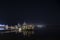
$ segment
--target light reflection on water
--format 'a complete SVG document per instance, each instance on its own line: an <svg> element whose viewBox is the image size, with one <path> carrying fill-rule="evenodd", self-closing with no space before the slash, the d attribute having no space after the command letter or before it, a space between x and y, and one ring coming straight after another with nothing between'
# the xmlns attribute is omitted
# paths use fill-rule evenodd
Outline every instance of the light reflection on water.
<svg viewBox="0 0 60 40"><path fill-rule="evenodd" d="M8 39L13 40L11 39L23 40L25 39L26 40L28 39L33 40L42 40L40 39L44 40L42 39L46 40L44 39L49 40L51 40L57 38L59 35L60 37L60 25L57 29L57 26L56 29L54 25L53 27L47 27L46 29L42 28L44 29L38 29L37 27L35 31L19 31L21 32L16 34L14 33L9 34L11 33L7 34L5 34L1 36L0 37L1 39L5 38L3 39ZM24 36L30 36L28 37L30 38L27 37L27 38ZM32 34L32 37L29 37L31 36Z"/></svg>
<svg viewBox="0 0 60 40"><path fill-rule="evenodd" d="M35 34L34 33L34 31L22 31L23 35L28 36Z"/></svg>

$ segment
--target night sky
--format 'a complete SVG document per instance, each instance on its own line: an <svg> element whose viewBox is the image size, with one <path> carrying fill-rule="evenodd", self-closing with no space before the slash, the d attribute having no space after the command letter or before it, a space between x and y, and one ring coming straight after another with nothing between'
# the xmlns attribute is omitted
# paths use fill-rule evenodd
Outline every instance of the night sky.
<svg viewBox="0 0 60 40"><path fill-rule="evenodd" d="M46 0L39 1L37 2L38 1L34 2L30 1L32 2L28 1L29 2L25 1L23 2L19 1L15 0L17 1L0 1L0 24L17 24L18 22L23 23L24 21L33 23L37 23L48 24L60 24L60 1L58 0Z"/></svg>

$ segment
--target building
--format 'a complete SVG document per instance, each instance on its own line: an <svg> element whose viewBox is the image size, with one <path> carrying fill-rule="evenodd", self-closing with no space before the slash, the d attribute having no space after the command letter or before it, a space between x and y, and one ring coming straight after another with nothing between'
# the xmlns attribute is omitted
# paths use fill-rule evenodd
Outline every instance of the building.
<svg viewBox="0 0 60 40"><path fill-rule="evenodd" d="M33 30L34 29L34 25L32 24L27 24L25 21L22 26L22 30Z"/></svg>
<svg viewBox="0 0 60 40"><path fill-rule="evenodd" d="M5 25L1 25L0 23L0 30L6 30Z"/></svg>
<svg viewBox="0 0 60 40"><path fill-rule="evenodd" d="M21 27L20 23L18 23L17 26L19 29Z"/></svg>
<svg viewBox="0 0 60 40"><path fill-rule="evenodd" d="M34 30L35 26L32 24L27 24L25 21L21 26L19 23L16 25L12 26L4 25L0 25L0 30L5 30L9 32L20 32L25 31Z"/></svg>

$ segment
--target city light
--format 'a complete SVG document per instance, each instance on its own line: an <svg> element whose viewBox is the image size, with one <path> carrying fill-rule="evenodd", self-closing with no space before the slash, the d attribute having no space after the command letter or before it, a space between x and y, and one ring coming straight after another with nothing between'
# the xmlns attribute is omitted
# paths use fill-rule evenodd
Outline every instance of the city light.
<svg viewBox="0 0 60 40"><path fill-rule="evenodd" d="M37 27L41 28L45 26L43 25L37 25Z"/></svg>
<svg viewBox="0 0 60 40"><path fill-rule="evenodd" d="M19 28L19 32L21 32L21 30L23 29Z"/></svg>
<svg viewBox="0 0 60 40"><path fill-rule="evenodd" d="M0 28L0 30L4 30L4 28Z"/></svg>
<svg viewBox="0 0 60 40"><path fill-rule="evenodd" d="M1 24L0 24L0 26L6 26Z"/></svg>

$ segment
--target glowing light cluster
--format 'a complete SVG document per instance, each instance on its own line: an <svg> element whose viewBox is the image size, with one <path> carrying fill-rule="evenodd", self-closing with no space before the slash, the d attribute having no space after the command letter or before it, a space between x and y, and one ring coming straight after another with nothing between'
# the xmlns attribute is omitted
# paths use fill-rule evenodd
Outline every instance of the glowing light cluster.
<svg viewBox="0 0 60 40"><path fill-rule="evenodd" d="M0 24L0 26L6 26L1 24Z"/></svg>
<svg viewBox="0 0 60 40"><path fill-rule="evenodd" d="M44 25L37 25L37 27L41 27L40 28L44 27Z"/></svg>
<svg viewBox="0 0 60 40"><path fill-rule="evenodd" d="M19 28L19 32L21 32L21 30L23 29Z"/></svg>
<svg viewBox="0 0 60 40"><path fill-rule="evenodd" d="M4 28L0 28L0 30L4 30Z"/></svg>

